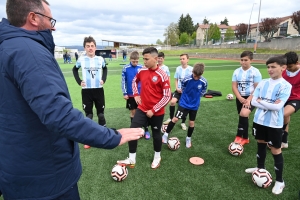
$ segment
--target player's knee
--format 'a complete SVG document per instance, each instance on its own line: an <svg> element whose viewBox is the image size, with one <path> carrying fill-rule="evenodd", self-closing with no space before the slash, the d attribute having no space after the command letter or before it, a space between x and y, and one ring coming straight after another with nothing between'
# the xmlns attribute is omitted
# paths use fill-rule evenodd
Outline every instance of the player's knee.
<svg viewBox="0 0 300 200"><path fill-rule="evenodd" d="M173 124L174 123L178 123L177 122L179 119L175 117L172 119Z"/></svg>
<svg viewBox="0 0 300 200"><path fill-rule="evenodd" d="M93 119L93 114L88 114L85 116L91 119Z"/></svg>

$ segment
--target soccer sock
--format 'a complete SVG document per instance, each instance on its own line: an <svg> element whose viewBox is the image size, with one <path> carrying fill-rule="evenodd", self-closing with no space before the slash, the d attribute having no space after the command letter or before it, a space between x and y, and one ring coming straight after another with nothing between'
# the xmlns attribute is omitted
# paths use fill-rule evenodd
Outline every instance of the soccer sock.
<svg viewBox="0 0 300 200"><path fill-rule="evenodd" d="M182 118L182 123L185 123L186 119L187 118Z"/></svg>
<svg viewBox="0 0 300 200"><path fill-rule="evenodd" d="M167 127L166 132L166 133L170 133L172 130L175 124L174 122L170 121Z"/></svg>
<svg viewBox="0 0 300 200"><path fill-rule="evenodd" d="M170 118L171 120L174 116L175 108L175 106L171 106L169 107L170 113Z"/></svg>
<svg viewBox="0 0 300 200"><path fill-rule="evenodd" d="M257 167L259 168L263 168L264 170L265 166L266 150L267 144L265 143L257 143L257 148L258 146L257 153Z"/></svg>
<svg viewBox="0 0 300 200"><path fill-rule="evenodd" d="M282 136L282 142L284 143L288 143L288 138L287 140L288 136L288 132L284 131L283 135Z"/></svg>
<svg viewBox="0 0 300 200"><path fill-rule="evenodd" d="M284 124L282 129L285 130L288 124Z"/></svg>
<svg viewBox="0 0 300 200"><path fill-rule="evenodd" d="M130 117L130 122L132 122L133 118L134 117Z"/></svg>
<svg viewBox="0 0 300 200"><path fill-rule="evenodd" d="M129 153L129 159L135 162L136 160L136 153Z"/></svg>
<svg viewBox="0 0 300 200"><path fill-rule="evenodd" d="M149 131L148 130L148 127L146 125L144 128L145 132Z"/></svg>
<svg viewBox="0 0 300 200"><path fill-rule="evenodd" d="M160 152L156 152L155 150L154 158L158 158L161 157L160 154Z"/></svg>
<svg viewBox="0 0 300 200"><path fill-rule="evenodd" d="M274 161L274 167L276 175L276 181L283 182L282 174L283 172L283 161L284 163L282 153L281 153L277 155L273 155Z"/></svg>
<svg viewBox="0 0 300 200"><path fill-rule="evenodd" d="M189 125L187 133L187 137L191 137L194 130L194 127L190 127Z"/></svg>
<svg viewBox="0 0 300 200"><path fill-rule="evenodd" d="M243 117L239 116L239 121L238 125L237 136L242 137L243 137L244 133L246 129L245 129L247 125L247 129L248 127L248 117ZM247 133L247 139L248 137L248 131Z"/></svg>

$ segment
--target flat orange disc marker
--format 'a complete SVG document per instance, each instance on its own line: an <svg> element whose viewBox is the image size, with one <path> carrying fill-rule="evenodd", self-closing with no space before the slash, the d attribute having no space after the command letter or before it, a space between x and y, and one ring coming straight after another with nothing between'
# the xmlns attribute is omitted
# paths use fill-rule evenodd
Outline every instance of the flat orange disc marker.
<svg viewBox="0 0 300 200"><path fill-rule="evenodd" d="M196 165L200 165L204 164L204 160L202 158L198 157L192 157L188 160L193 164Z"/></svg>

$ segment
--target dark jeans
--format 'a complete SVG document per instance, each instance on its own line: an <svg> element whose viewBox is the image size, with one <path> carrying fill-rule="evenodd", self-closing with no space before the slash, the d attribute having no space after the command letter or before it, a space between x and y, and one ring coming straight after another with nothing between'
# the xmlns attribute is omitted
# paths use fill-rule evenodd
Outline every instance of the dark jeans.
<svg viewBox="0 0 300 200"><path fill-rule="evenodd" d="M80 200L80 198L77 184L74 185L74 186L69 189L66 193L52 200Z"/></svg>

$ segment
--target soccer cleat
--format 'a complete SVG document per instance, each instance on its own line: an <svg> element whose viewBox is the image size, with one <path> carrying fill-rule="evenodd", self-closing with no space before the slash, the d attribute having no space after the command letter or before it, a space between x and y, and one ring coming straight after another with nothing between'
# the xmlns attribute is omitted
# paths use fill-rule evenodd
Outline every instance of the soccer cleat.
<svg viewBox="0 0 300 200"><path fill-rule="evenodd" d="M276 181L274 186L272 190L272 193L276 195L278 195L282 193L284 186L285 188L285 183L283 182Z"/></svg>
<svg viewBox="0 0 300 200"><path fill-rule="evenodd" d="M187 130L186 124L185 123L181 123L181 126L182 130L185 130L183 131Z"/></svg>
<svg viewBox="0 0 300 200"><path fill-rule="evenodd" d="M247 173L251 173L251 174L259 168L256 167L254 168L248 168L244 171Z"/></svg>
<svg viewBox="0 0 300 200"><path fill-rule="evenodd" d="M151 168L154 169L158 168L160 165L161 157L154 157L154 159L151 165Z"/></svg>
<svg viewBox="0 0 300 200"><path fill-rule="evenodd" d="M249 138L247 139L242 138L241 142L239 143L242 145L248 144L250 142Z"/></svg>
<svg viewBox="0 0 300 200"><path fill-rule="evenodd" d="M148 131L146 131L144 135L145 139L148 140L150 139L150 132Z"/></svg>
<svg viewBox="0 0 300 200"><path fill-rule="evenodd" d="M168 136L165 134L163 134L162 139L162 143L166 144L168 140Z"/></svg>
<svg viewBox="0 0 300 200"><path fill-rule="evenodd" d="M123 160L119 160L118 159L117 164L124 166L129 166L130 168L134 168L135 167L135 163L137 162L131 160L130 158L127 158Z"/></svg>
<svg viewBox="0 0 300 200"><path fill-rule="evenodd" d="M243 138L238 136L236 136L234 142L240 144Z"/></svg>
<svg viewBox="0 0 300 200"><path fill-rule="evenodd" d="M191 138L186 138L186 148L191 148L192 144L191 142Z"/></svg>
<svg viewBox="0 0 300 200"><path fill-rule="evenodd" d="M170 124L168 123L172 120L170 118L168 119L167 120L162 123L164 124Z"/></svg>
<svg viewBox="0 0 300 200"><path fill-rule="evenodd" d="M288 143L283 143L282 141L281 148L288 148Z"/></svg>
<svg viewBox="0 0 300 200"><path fill-rule="evenodd" d="M91 147L88 145L84 145L84 149L89 149Z"/></svg>

